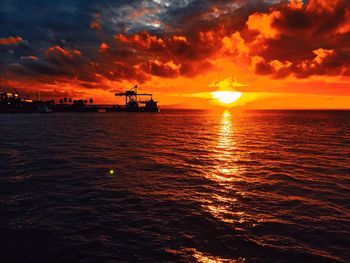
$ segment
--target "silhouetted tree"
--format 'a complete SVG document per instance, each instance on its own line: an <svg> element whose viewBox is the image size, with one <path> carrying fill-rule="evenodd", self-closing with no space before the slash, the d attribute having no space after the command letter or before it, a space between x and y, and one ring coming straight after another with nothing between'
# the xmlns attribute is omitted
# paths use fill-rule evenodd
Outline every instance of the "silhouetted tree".
<svg viewBox="0 0 350 263"><path fill-rule="evenodd" d="M67 103L68 102L68 98L66 96L64 99L64 103Z"/></svg>
<svg viewBox="0 0 350 263"><path fill-rule="evenodd" d="M89 101L90 104L94 104L92 103L94 102L92 98L90 98Z"/></svg>
<svg viewBox="0 0 350 263"><path fill-rule="evenodd" d="M64 100L62 99L60 99L60 104L63 104Z"/></svg>
<svg viewBox="0 0 350 263"><path fill-rule="evenodd" d="M75 100L74 105L76 107L83 107L84 105L84 100L80 99L81 100Z"/></svg>
<svg viewBox="0 0 350 263"><path fill-rule="evenodd" d="M72 103L72 98L70 98L68 99L69 103Z"/></svg>

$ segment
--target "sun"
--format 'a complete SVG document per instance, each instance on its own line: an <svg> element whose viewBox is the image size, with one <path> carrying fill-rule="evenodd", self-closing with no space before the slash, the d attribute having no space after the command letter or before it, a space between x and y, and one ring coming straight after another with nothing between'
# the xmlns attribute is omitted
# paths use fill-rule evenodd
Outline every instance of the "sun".
<svg viewBox="0 0 350 263"><path fill-rule="evenodd" d="M215 91L217 92L212 92L212 97L217 101L224 104L228 105L233 103L239 99L242 95L242 93L241 92L231 91Z"/></svg>

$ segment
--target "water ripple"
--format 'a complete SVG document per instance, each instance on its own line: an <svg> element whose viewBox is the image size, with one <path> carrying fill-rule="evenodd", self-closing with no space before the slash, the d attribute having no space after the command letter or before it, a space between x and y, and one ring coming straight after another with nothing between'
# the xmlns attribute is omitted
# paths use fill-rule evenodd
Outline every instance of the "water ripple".
<svg viewBox="0 0 350 263"><path fill-rule="evenodd" d="M238 113L231 112L181 111L177 110L151 114L36 114L0 115L0 131L3 139L0 144L0 243L3 253L2 257L17 262L276 262L349 262L348 246L350 233L350 113L346 111L265 111Z"/></svg>

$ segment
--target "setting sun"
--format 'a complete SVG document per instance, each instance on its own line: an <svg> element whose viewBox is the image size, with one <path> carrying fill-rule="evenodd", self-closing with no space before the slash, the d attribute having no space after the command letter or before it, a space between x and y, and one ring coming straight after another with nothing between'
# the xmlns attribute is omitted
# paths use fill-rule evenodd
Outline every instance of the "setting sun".
<svg viewBox="0 0 350 263"><path fill-rule="evenodd" d="M240 98L242 94L241 92L225 91L215 91L217 92L212 92L212 95L215 100L221 103L226 104L230 104L236 101Z"/></svg>
<svg viewBox="0 0 350 263"><path fill-rule="evenodd" d="M53 0L0 0L0 136L0 200L0 233L1 263L44 262L193 262L198 263L235 262L239 263L258 262L350 262L350 178L350 0Z"/></svg>

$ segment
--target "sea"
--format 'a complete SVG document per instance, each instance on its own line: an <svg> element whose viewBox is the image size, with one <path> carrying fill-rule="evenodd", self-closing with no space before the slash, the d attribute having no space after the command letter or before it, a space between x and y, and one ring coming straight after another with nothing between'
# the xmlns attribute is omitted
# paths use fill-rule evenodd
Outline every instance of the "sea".
<svg viewBox="0 0 350 263"><path fill-rule="evenodd" d="M5 263L18 262L194 262L350 262L350 111L234 111L164 110L159 113L59 113L37 114L0 114L0 261Z"/></svg>

